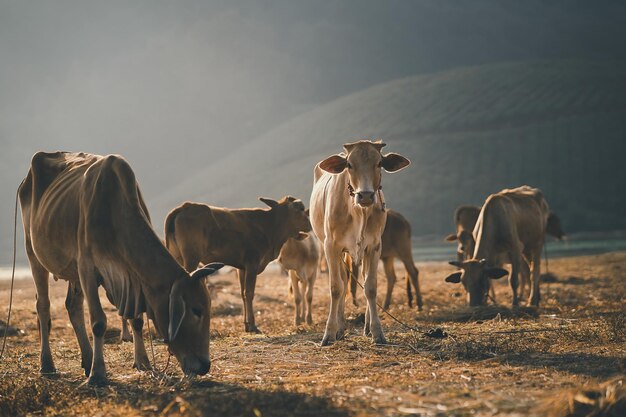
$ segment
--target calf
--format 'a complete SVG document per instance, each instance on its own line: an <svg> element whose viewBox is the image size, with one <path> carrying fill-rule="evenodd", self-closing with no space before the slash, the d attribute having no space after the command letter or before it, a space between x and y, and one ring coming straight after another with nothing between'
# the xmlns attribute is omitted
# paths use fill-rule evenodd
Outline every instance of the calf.
<svg viewBox="0 0 626 417"><path fill-rule="evenodd" d="M255 323L253 304L257 275L264 271L268 263L276 259L282 247L289 238L305 238L311 229L310 223L301 200L288 196L278 201L266 198L260 198L270 209L230 209L214 207L203 204L187 202L172 210L168 215L165 222L165 236L166 246L178 261L188 270L195 269L199 263L206 263L218 261L237 268L244 308L244 327L246 332L260 332Z"/></svg>
<svg viewBox="0 0 626 417"><path fill-rule="evenodd" d="M323 346L343 337L345 330L345 320L344 313L347 284L347 268L343 261L344 253L348 253L357 265L363 264L365 272L364 290L367 301L364 331L364 335L371 335L374 343L386 343L378 314L376 301L377 269L381 251L381 239L387 216L381 185L381 170L395 172L407 166L411 162L399 154L381 154L384 143L364 140L344 145L344 152L329 157L317 164L314 170L314 183L311 196L310 213L313 230L322 242L328 265L331 297L330 309L325 331L322 341Z"/></svg>
<svg viewBox="0 0 626 417"><path fill-rule="evenodd" d="M288 271L290 279L290 287L293 292L295 305L295 325L298 326L306 320L306 324L312 324L312 309L313 289L319 268L320 258L320 249L318 239L311 233L307 238L299 240L290 237L281 249L278 259L283 268ZM304 295L304 303L301 301Z"/></svg>

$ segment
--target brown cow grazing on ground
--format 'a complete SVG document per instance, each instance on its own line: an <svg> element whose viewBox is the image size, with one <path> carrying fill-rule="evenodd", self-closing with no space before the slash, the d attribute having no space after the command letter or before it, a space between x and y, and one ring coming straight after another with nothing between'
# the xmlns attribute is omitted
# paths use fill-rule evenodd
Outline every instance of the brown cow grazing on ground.
<svg viewBox="0 0 626 417"><path fill-rule="evenodd" d="M456 234L451 234L446 237L446 241L453 242L458 240L457 255L457 261L461 262L472 258L475 242L473 232L481 208L477 206L464 205L459 207L455 210L454 221L457 230ZM562 228L560 219L555 213L551 211L548 218L546 228L546 234L550 235L560 240L564 239L565 234ZM525 293L525 289L528 284L530 272L527 263L521 263L520 288L520 299ZM490 296L494 303L496 302L495 293L492 285L491 287Z"/></svg>
<svg viewBox="0 0 626 417"><path fill-rule="evenodd" d="M55 373L49 340L51 326L48 287L49 275L69 281L66 305L81 350L82 364L90 384L100 384L106 381L103 345L107 321L98 296L98 286L103 286L109 299L117 308L122 317L131 319L134 336L134 366L139 369L151 368L145 349L142 333L142 313L147 311L186 374L206 374L210 369L209 348L210 300L203 278L215 272L221 265L210 265L189 275L168 252L152 229L148 213L132 169L122 157L111 155L104 157L90 154L61 152L49 153L39 152L33 156L30 169L19 190L25 236L25 245L37 291L37 308L41 345L41 373ZM83 310L84 296L87 300L93 338L93 352L85 328Z"/></svg>
<svg viewBox="0 0 626 417"><path fill-rule="evenodd" d="M377 310L376 296L377 288L377 268L381 250L381 239L387 216L381 185L381 169L391 172L398 171L411 163L403 156L393 153L382 155L381 151L385 143L364 140L344 145L344 152L327 158L316 165L310 207L311 222L315 233L322 242L328 265L331 297L330 309L325 331L322 341L323 346L343 337L346 328L344 313L347 284L347 269L344 263L344 253L348 253L358 266L362 263L365 273L364 290L367 301L365 317L364 335L371 335L374 343L386 343Z"/></svg>
<svg viewBox="0 0 626 417"><path fill-rule="evenodd" d="M237 268L244 308L244 326L246 332L259 332L255 322L253 304L257 275L263 272L268 264L277 258L282 247L289 238L306 238L311 226L302 201L287 195L279 201L266 198L260 198L270 209L230 209L214 207L203 204L187 202L172 210L168 215L165 222L165 234L166 246L178 261L188 270L196 268L200 262L205 263L217 261Z"/></svg>
<svg viewBox="0 0 626 417"><path fill-rule="evenodd" d="M312 324L312 304L314 284L318 274L320 259L320 249L318 239L311 233L306 239L300 239L289 238L281 249L278 259L283 268L288 271L290 279L290 288L294 295L295 311L295 325L297 326L306 321L307 324Z"/></svg>
<svg viewBox="0 0 626 417"><path fill-rule="evenodd" d="M476 244L472 259L461 262L455 261L450 263L462 269L446 277L446 282L457 283L462 282L469 296L469 304L473 306L485 304L489 287L489 280L501 278L509 272L497 266L509 262L512 268L509 279L513 295L512 306L518 306L518 275L525 262L532 264L531 289L528 303L534 306L538 306L540 298L539 290L541 253L544 242L549 209L541 190L525 186L514 189L507 189L489 196L482 208L474 230Z"/></svg>
<svg viewBox="0 0 626 417"><path fill-rule="evenodd" d="M410 223L399 213L390 209L387 212L386 226L382 235L382 246L380 258L383 262L385 273L387 280L387 291L383 307L386 311L391 304L392 294L396 279L394 263L395 258L399 258L405 266L406 272L406 286L408 302L409 306L412 307L413 296L411 288L415 288L416 304L421 312L423 303L419 286L419 272L415 265L412 255L411 228ZM356 298L356 291L357 283L355 279L350 280L352 298L354 305L357 305ZM352 278L358 277L358 268L355 264L352 269Z"/></svg>

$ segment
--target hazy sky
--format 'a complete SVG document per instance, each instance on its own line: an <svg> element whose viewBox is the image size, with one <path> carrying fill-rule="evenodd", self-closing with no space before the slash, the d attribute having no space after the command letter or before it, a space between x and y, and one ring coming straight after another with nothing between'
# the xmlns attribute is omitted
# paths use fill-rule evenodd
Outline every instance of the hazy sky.
<svg viewBox="0 0 626 417"><path fill-rule="evenodd" d="M5 236L11 223L14 191L27 169L30 157L35 151L60 149L122 154L130 160L149 201L191 173L296 115L338 97L395 78L456 67L502 61L549 59L602 59L619 57L626 50L625 5L618 1L447 1L443 0L371 1L364 0L310 1L18 1L0 0L0 191L5 198L0 203L0 233Z"/></svg>

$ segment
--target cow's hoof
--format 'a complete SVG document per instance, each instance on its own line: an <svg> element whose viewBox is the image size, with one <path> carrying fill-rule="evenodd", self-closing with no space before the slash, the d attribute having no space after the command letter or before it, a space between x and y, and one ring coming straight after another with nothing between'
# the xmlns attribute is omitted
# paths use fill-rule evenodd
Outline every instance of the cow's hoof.
<svg viewBox="0 0 626 417"><path fill-rule="evenodd" d="M341 329L337 331L336 336L336 340L343 340L345 337L345 329Z"/></svg>
<svg viewBox="0 0 626 417"><path fill-rule="evenodd" d="M87 379L86 384L90 386L100 387L108 385L107 384L107 380L106 376L100 376L92 375Z"/></svg>
<svg viewBox="0 0 626 417"><path fill-rule="evenodd" d="M139 362L135 361L133 365L133 368L138 370L139 371L148 371L152 369L152 367L149 361L145 360L147 361L141 361Z"/></svg>
<svg viewBox="0 0 626 417"><path fill-rule="evenodd" d="M256 326L257 325L247 325L245 331L249 333L258 334L262 333L261 332Z"/></svg>
<svg viewBox="0 0 626 417"><path fill-rule="evenodd" d="M373 343L379 345L383 345L387 344L387 342L384 336L385 335L381 335L377 337L373 337L372 340Z"/></svg>
<svg viewBox="0 0 626 417"><path fill-rule="evenodd" d="M123 342L133 342L133 338L132 334L122 334L120 337L120 341Z"/></svg>
<svg viewBox="0 0 626 417"><path fill-rule="evenodd" d="M81 362L81 366L83 369L85 373L85 375L87 378L90 374L91 368L91 364L92 360L90 359L88 360L82 360Z"/></svg>
<svg viewBox="0 0 626 417"><path fill-rule="evenodd" d="M330 337L330 335L327 335L325 334L321 342L321 346L328 346L332 344L335 340Z"/></svg>
<svg viewBox="0 0 626 417"><path fill-rule="evenodd" d="M57 374L57 372L56 368L52 365L42 365L42 366L40 369L40 374L43 376L53 376Z"/></svg>

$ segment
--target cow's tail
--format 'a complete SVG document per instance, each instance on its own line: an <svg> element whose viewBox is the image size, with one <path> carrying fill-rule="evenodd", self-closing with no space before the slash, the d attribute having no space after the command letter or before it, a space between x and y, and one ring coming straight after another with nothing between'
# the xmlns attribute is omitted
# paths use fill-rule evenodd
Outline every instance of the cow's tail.
<svg viewBox="0 0 626 417"><path fill-rule="evenodd" d="M166 218L164 226L165 242L165 246L179 263L182 263L182 256L176 242L175 235L175 221L177 216L181 210L181 207L177 207L168 214Z"/></svg>

